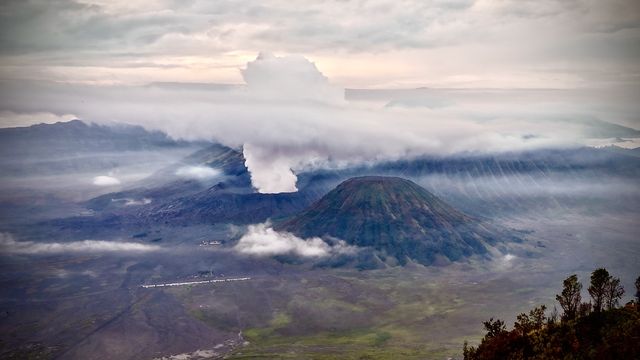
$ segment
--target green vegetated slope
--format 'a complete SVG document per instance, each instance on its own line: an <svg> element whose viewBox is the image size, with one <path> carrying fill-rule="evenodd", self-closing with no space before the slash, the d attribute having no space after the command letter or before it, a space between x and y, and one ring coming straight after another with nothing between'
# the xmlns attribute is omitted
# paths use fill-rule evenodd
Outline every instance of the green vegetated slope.
<svg viewBox="0 0 640 360"><path fill-rule="evenodd" d="M239 348L231 355L231 359L429 359L440 359L461 354L461 345L466 338L480 340L482 330L477 325L483 318L480 308L496 313L519 310L493 301L493 294L502 294L503 302L520 304L526 296L516 284L504 279L488 281L481 285L452 277L446 281L434 279L429 270L398 268L363 272L352 271L315 271L294 275L258 277L250 281L208 290L204 287L188 289L170 289L183 301L194 317L220 330L240 332L249 345Z"/></svg>
<svg viewBox="0 0 640 360"><path fill-rule="evenodd" d="M408 180L395 177L368 176L352 178L342 183L299 215L281 224L276 225L276 229L291 232L302 237L332 237L344 240L349 244L377 249L382 255L394 257L402 265L409 259L425 264L431 264L440 258L454 261L466 256L487 253L486 245L494 245L498 242L508 240L518 240L504 231L478 219L463 214L418 185Z"/></svg>
<svg viewBox="0 0 640 360"><path fill-rule="evenodd" d="M443 357L459 352L453 344L463 340L440 338L432 343L425 342L424 329L430 326L440 326L442 331L460 332L461 319L453 319L451 324L441 323L442 314L460 310L465 303L461 297L438 294L437 287L424 282L412 283L410 279L402 280L394 275L368 281L340 276L323 279L312 279L291 297L282 308L275 309L266 325L246 329L243 334L249 345L238 350L231 358L238 359L271 358L296 359L391 359L400 357L407 359L423 359L427 356Z"/></svg>

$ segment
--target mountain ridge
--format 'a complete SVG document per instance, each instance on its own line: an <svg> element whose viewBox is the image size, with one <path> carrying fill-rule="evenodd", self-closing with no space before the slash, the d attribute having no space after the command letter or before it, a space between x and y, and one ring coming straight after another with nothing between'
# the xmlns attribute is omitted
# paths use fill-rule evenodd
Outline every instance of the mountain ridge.
<svg viewBox="0 0 640 360"><path fill-rule="evenodd" d="M396 259L401 264L405 264L409 259L427 266L445 257L449 261L454 261L476 254L487 254L489 247L506 240L518 239L482 220L462 213L412 181L397 177L375 176L363 176L346 180L295 217L275 225L276 230L290 232L302 237L333 237L341 239L352 245L372 248Z"/></svg>

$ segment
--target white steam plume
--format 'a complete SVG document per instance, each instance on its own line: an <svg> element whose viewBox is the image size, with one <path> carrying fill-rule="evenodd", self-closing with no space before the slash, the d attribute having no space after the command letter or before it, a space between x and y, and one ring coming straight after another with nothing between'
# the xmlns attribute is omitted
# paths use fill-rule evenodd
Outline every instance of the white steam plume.
<svg viewBox="0 0 640 360"><path fill-rule="evenodd" d="M243 154L245 158L245 164L250 172L253 186L261 193L270 193L295 192L298 190L296 186L297 177L293 172L290 164L287 158L275 157L263 148L256 147L248 143L243 146Z"/></svg>

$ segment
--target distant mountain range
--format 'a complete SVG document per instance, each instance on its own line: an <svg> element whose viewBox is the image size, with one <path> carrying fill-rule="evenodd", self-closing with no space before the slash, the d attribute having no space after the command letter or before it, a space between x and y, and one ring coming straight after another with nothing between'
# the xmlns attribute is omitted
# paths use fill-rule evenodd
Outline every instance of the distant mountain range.
<svg viewBox="0 0 640 360"><path fill-rule="evenodd" d="M159 131L148 131L141 127L123 124L107 125L90 124L79 120L73 120L68 122L61 122L53 124L40 124L27 127L6 128L0 129L0 153L4 156L39 156L43 154L64 156L70 153L77 154L96 152L103 152L153 150L159 148L187 146L190 142L173 140L164 133Z"/></svg>
<svg viewBox="0 0 640 360"><path fill-rule="evenodd" d="M297 216L276 226L275 230L288 231L302 237L331 237L345 240L347 243L361 247L370 247L396 259L401 264L405 264L408 259L427 265L437 262L438 257L453 261L475 254L483 254L487 252L487 246L508 240L519 240L506 232L478 219L465 215L418 185L408 180L396 177L367 176L349 179L338 186Z"/></svg>
<svg viewBox="0 0 640 360"><path fill-rule="evenodd" d="M79 120L74 120L67 122L60 122L53 124L40 124L27 127L0 128L0 168L2 176L46 175L96 171L116 168L120 166L136 164L133 154L148 154L147 157L159 157L164 153L188 151L192 152L205 146L205 142L192 142L172 139L165 133L158 131L149 131L141 127L123 124L107 125L90 124Z"/></svg>
<svg viewBox="0 0 640 360"><path fill-rule="evenodd" d="M299 175L299 188L324 194L341 182L352 177L372 175L397 176L412 180L459 209L469 214L482 217L505 216L523 212L554 211L562 212L569 208L582 208L586 211L596 212L606 208L611 211L612 201L619 212L638 209L640 190L635 184L640 180L640 159L637 155L637 149L579 147L566 149L543 149L531 151L494 154L462 154L454 156L428 156L384 162L373 165L360 166L336 170L321 169Z"/></svg>
<svg viewBox="0 0 640 360"><path fill-rule="evenodd" d="M298 193L259 194L253 188L241 149L232 149L214 143L157 172L124 191L103 195L87 202L87 206L101 215L121 217L128 222L179 224L212 224L229 222L239 224L257 223L269 219L280 220L297 214L347 179L360 176L396 176L414 181L448 203L466 213L478 217L502 216L517 212L557 209L561 211L566 206L586 206L596 210L601 196L612 199L615 194L602 194L584 189L582 183L595 184L615 178L633 182L640 177L640 159L632 155L600 149L586 148L559 150L542 150L523 153L510 153L495 155L444 157L424 157L335 170L320 169L298 174ZM199 166L221 170L222 176L209 179L187 179L176 176L176 170L183 166ZM617 202L621 209L632 204L635 194L625 193L626 201ZM148 198L151 203L132 206L121 198L139 202ZM579 193L556 189L559 184Z"/></svg>

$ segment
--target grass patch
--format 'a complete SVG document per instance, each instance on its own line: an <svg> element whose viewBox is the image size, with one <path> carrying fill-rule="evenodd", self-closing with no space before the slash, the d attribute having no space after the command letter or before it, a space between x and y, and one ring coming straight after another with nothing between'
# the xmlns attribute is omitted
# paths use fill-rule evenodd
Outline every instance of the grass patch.
<svg viewBox="0 0 640 360"><path fill-rule="evenodd" d="M415 339L406 331L387 327L383 329L366 329L354 331L336 332L328 332L299 337L281 336L267 329L252 329L246 332L245 337L250 341L250 345L237 351L230 355L229 359L316 359L320 360L337 359L352 359L356 360L365 359L422 359L435 353L447 355L451 355L451 349L431 349L420 343L414 343Z"/></svg>
<svg viewBox="0 0 640 360"><path fill-rule="evenodd" d="M391 334L383 331L384 332L380 332L376 333L376 335L372 345L378 347L385 345L390 338L391 340Z"/></svg>

